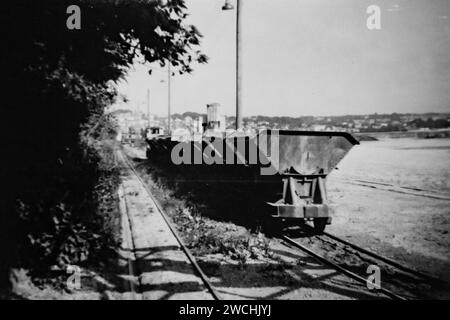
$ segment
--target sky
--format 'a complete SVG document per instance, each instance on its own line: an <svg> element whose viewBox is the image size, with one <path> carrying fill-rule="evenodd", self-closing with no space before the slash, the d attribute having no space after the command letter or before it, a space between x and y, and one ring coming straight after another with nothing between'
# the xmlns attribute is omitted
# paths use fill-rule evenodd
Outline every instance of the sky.
<svg viewBox="0 0 450 320"><path fill-rule="evenodd" d="M242 57L243 61L242 104L244 116L260 115L297 117L308 115L321 116L346 114L450 112L450 0L241 0L243 4L242 15ZM236 11L221 11L224 0L186 0L189 16L185 23L195 25L203 35L200 48L210 59L208 64L195 64L193 73L189 75L177 75L172 78L172 113L182 113L188 111L206 113L206 103L219 102L225 115L235 115L235 73ZM167 71L155 64L151 78L147 72L149 66L135 65L126 79L119 84L119 91L130 99L129 108L146 110L147 89L150 89L150 102L151 114L167 115ZM365 12L369 5L378 5L381 10L381 30L369 30L365 24L369 15ZM229 2L235 5L235 0Z"/></svg>

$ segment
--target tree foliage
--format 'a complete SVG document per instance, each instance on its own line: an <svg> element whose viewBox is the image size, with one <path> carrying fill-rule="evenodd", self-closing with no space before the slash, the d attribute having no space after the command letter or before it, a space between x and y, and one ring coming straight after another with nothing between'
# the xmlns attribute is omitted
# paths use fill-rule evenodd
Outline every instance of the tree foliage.
<svg viewBox="0 0 450 320"><path fill-rule="evenodd" d="M154 0L105 0L91 1L41 0L27 1L19 0L6 3L0 12L2 24L1 37L2 44L0 64L5 85L0 111L4 126L1 178L6 187L0 200L0 244L4 257L0 269L0 284L5 282L7 270L12 264L31 263L39 257L45 260L45 265L53 263L68 249L66 263L87 255L93 238L85 233L94 233L99 224L87 228L95 209L90 198L95 192L96 184L107 170L99 168L100 160L98 151L91 139L111 138L113 131L110 121L105 120L104 109L114 101L117 94L112 83L124 77L131 64L139 58L164 65L169 61L179 73L192 72L192 62L206 62L207 58L198 49L201 34L194 26L183 25L188 12L183 0L168 0L166 7ZM81 30L70 30L66 27L67 7L75 4L81 8ZM68 239L75 243L71 246L65 245ZM74 248L81 249L71 255Z"/></svg>

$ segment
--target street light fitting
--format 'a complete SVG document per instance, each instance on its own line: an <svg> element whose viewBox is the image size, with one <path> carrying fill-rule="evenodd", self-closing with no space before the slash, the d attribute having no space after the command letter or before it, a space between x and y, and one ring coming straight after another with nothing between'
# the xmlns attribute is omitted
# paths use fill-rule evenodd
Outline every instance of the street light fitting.
<svg viewBox="0 0 450 320"><path fill-rule="evenodd" d="M161 7L163 7L167 6L168 2L168 0L159 0L158 2Z"/></svg>
<svg viewBox="0 0 450 320"><path fill-rule="evenodd" d="M223 11L232 10L234 9L234 6L228 1L230 0L225 0L225 4L222 7L222 9Z"/></svg>

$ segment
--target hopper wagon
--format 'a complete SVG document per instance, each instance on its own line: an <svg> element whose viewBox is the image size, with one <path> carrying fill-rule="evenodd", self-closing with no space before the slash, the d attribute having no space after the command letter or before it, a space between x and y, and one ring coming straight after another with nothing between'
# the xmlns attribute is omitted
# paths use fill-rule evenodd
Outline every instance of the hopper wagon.
<svg viewBox="0 0 450 320"><path fill-rule="evenodd" d="M161 136L147 140L147 158L174 167L189 176L195 178L201 177L202 182L208 181L212 184L229 181L239 188L251 188L255 195L247 201L262 201L269 210L271 218L301 225L306 221L312 221L316 232L322 232L332 219L332 211L328 202L326 187L326 178L353 146L360 143L350 134L345 132L333 132L278 130L266 130L254 135L240 135L226 136L220 133L213 136L204 136L200 139L184 141L173 141L170 136Z"/></svg>

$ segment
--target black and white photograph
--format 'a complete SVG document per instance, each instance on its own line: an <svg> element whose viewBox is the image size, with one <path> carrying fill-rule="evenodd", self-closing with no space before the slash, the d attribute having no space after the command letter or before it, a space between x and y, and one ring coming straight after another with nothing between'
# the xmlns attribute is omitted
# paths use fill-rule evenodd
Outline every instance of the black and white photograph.
<svg viewBox="0 0 450 320"><path fill-rule="evenodd" d="M0 10L2 93L0 117L3 125L0 208L0 300L147 300L172 300L163 309L177 318L273 318L285 308L274 300L290 300L289 308L298 309L303 300L450 300L450 0L20 0L5 2Z"/></svg>

